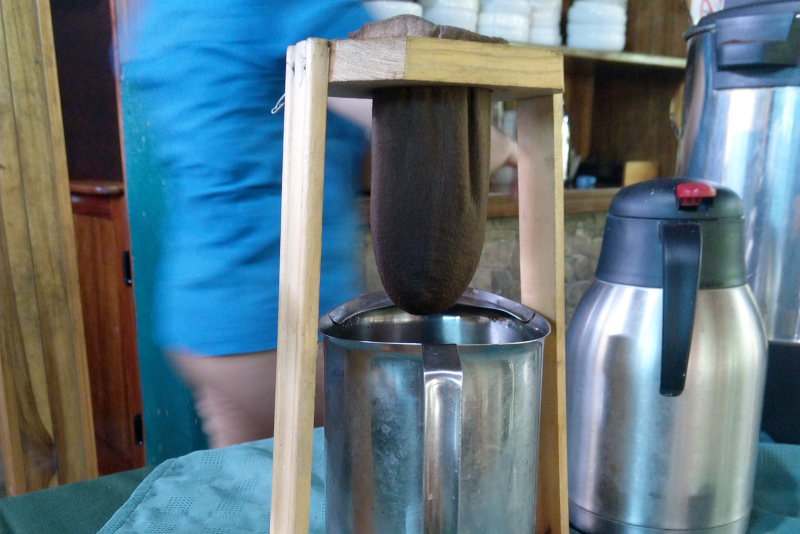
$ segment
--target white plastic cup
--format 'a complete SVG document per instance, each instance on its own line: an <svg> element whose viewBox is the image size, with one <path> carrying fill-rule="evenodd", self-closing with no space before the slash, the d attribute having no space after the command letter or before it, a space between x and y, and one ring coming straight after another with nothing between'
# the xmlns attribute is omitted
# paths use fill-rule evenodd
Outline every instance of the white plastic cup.
<svg viewBox="0 0 800 534"><path fill-rule="evenodd" d="M586 24L576 25L567 25L567 45L571 47L603 51L618 52L624 49L626 37L624 30L624 26L622 31L613 31L606 27Z"/></svg>
<svg viewBox="0 0 800 534"><path fill-rule="evenodd" d="M481 0L481 5L480 9L481 13L500 13L515 14L529 18L532 6L528 0Z"/></svg>
<svg viewBox="0 0 800 534"><path fill-rule="evenodd" d="M453 26L465 29L469 31L475 32L477 28L478 18L478 13L462 9L442 7L432 7L424 9L423 14L423 18L435 24Z"/></svg>
<svg viewBox="0 0 800 534"><path fill-rule="evenodd" d="M560 27L556 25L530 25L530 32L536 32L544 34L556 34L561 35Z"/></svg>
<svg viewBox="0 0 800 534"><path fill-rule="evenodd" d="M364 7L373 19L378 20L386 19L400 15L411 15L422 16L423 12L422 6L414 2L395 0L391 1L379 0L364 2Z"/></svg>
<svg viewBox="0 0 800 534"><path fill-rule="evenodd" d="M544 26L532 25L530 28L528 40L529 43L547 46L558 46L562 44L562 35L561 35L559 26Z"/></svg>
<svg viewBox="0 0 800 534"><path fill-rule="evenodd" d="M616 4L602 2L595 0L584 0L575 2L568 10L568 22L608 24L625 24L627 20L626 8Z"/></svg>
<svg viewBox="0 0 800 534"><path fill-rule="evenodd" d="M568 21L567 26L567 33L586 34L598 35L602 34L614 36L620 35L624 36L626 32L626 26L623 24L607 24L576 22Z"/></svg>
<svg viewBox="0 0 800 534"><path fill-rule="evenodd" d="M540 34L533 34L529 36L528 43L535 45L545 46L552 47L561 46L563 43L562 38L560 34L554 35L549 35L545 36Z"/></svg>
<svg viewBox="0 0 800 534"><path fill-rule="evenodd" d="M599 3L611 4L623 7L623 8L627 9L628 0L575 0L575 3L582 3L587 1Z"/></svg>
<svg viewBox="0 0 800 534"><path fill-rule="evenodd" d="M562 0L528 0L532 8L536 9L537 8L554 9L556 8L560 10L562 9L563 4Z"/></svg>
<svg viewBox="0 0 800 534"><path fill-rule="evenodd" d="M480 25L478 27L478 33L488 36L504 38L508 41L519 42L527 42L529 35L529 31L527 27L523 29L514 27L504 26Z"/></svg>
<svg viewBox="0 0 800 534"><path fill-rule="evenodd" d="M542 25L559 25L561 21L562 13L561 9L539 8L533 8L530 16L531 24Z"/></svg>
<svg viewBox="0 0 800 534"><path fill-rule="evenodd" d="M528 30L530 23L530 17L517 14L489 12L481 12L478 17L478 26L499 27L507 27L511 29L522 29L526 31Z"/></svg>
<svg viewBox="0 0 800 534"><path fill-rule="evenodd" d="M479 0L418 0L418 3L425 8L441 7L457 9L461 9L477 13L479 10L480 4Z"/></svg>

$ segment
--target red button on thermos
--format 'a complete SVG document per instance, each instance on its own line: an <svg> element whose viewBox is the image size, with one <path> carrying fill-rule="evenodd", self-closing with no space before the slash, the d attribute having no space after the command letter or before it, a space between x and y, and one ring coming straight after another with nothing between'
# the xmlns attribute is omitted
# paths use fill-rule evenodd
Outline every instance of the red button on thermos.
<svg viewBox="0 0 800 534"><path fill-rule="evenodd" d="M716 196L716 189L708 184L700 183L690 183L679 184L676 189L676 194L680 207L692 207L699 206L705 198L712 198Z"/></svg>

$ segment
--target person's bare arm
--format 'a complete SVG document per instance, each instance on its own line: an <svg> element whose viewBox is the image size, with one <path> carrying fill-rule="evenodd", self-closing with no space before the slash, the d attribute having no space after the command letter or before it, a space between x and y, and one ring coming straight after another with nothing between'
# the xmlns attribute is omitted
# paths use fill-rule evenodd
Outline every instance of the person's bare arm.
<svg viewBox="0 0 800 534"><path fill-rule="evenodd" d="M344 98L338 97L328 97L328 108L336 114L346 119L367 131L371 130L372 99L366 99Z"/></svg>
<svg viewBox="0 0 800 534"><path fill-rule="evenodd" d="M498 169L504 165L517 166L518 158L518 147L516 142L492 124L491 132L490 149L490 173L494 173Z"/></svg>

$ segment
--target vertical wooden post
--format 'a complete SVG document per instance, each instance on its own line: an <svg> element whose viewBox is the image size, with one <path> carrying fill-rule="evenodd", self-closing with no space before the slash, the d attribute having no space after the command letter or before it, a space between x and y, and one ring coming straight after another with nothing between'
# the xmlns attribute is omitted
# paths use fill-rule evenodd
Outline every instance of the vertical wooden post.
<svg viewBox="0 0 800 534"><path fill-rule="evenodd" d="M520 101L517 109L519 156L519 229L522 303L542 313L554 329L545 342L539 447L537 498L537 533L551 532L564 534L568 533L565 385L564 362L565 339L564 282L564 239L562 142L561 131L563 113L561 94Z"/></svg>
<svg viewBox="0 0 800 534"><path fill-rule="evenodd" d="M2 336L2 356L0 360L0 437L8 493L13 495L97 476L97 467L71 207L49 2L0 0L0 247L0 328Z"/></svg>
<svg viewBox="0 0 800 534"><path fill-rule="evenodd" d="M278 534L302 534L308 531L318 321L326 115L329 59L329 42L319 39L309 39L289 48L287 57L280 265L275 434L270 532Z"/></svg>

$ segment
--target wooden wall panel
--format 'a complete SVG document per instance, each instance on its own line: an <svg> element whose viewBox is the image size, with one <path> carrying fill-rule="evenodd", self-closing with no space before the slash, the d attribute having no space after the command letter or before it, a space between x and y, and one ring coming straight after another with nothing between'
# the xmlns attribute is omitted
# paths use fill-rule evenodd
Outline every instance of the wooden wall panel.
<svg viewBox="0 0 800 534"><path fill-rule="evenodd" d="M591 137L592 155L603 161L654 160L658 162L661 176L669 176L675 172L677 153L677 137L672 127L669 113L671 96L684 78L683 72L670 70L654 71L645 76L626 75L624 66L595 77L595 93Z"/></svg>
<svg viewBox="0 0 800 534"><path fill-rule="evenodd" d="M686 44L682 37L683 33L692 24L689 12L683 0L628 0L628 20L626 28L626 43L625 50L639 53L679 57L686 57Z"/></svg>
<svg viewBox="0 0 800 534"><path fill-rule="evenodd" d="M564 96L565 110L570 119L569 125L570 131L570 146L580 155L582 160L586 162L591 152L592 112L594 97L594 88L595 80L593 72L573 72L565 74L565 85Z"/></svg>
<svg viewBox="0 0 800 534"><path fill-rule="evenodd" d="M2 227L2 356L0 360L0 384L2 388L2 449L9 495L94 477L97 471L74 239L49 4L30 0L0 0L0 65L0 100L2 119L0 135L0 223Z"/></svg>

